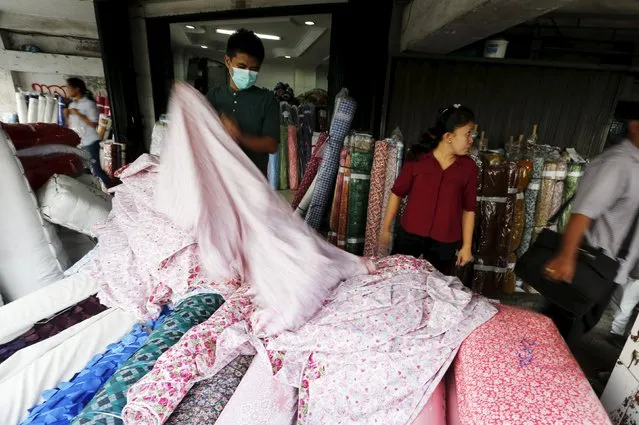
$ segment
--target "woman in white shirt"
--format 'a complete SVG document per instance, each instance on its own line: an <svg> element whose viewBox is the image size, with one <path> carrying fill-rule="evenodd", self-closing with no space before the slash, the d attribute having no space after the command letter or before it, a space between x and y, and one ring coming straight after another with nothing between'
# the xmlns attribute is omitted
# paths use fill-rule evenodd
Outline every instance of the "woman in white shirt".
<svg viewBox="0 0 639 425"><path fill-rule="evenodd" d="M99 117L97 106L94 100L91 98L84 81L78 78L69 78L67 81L68 94L72 100L65 112L65 117L68 127L74 130L81 138L81 144L83 149L90 153L92 160L91 168L94 175L102 180L108 188L113 184L110 178L100 166L99 151L100 153L100 138L97 132Z"/></svg>

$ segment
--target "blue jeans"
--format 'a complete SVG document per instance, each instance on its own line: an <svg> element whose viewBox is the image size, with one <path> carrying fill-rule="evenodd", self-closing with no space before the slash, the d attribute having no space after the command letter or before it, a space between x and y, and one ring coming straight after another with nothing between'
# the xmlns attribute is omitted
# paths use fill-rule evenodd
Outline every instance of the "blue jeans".
<svg viewBox="0 0 639 425"><path fill-rule="evenodd" d="M113 183L111 179L101 167L100 164L100 141L96 141L91 144L83 147L91 156L91 168L93 175L101 179L108 188L112 187Z"/></svg>

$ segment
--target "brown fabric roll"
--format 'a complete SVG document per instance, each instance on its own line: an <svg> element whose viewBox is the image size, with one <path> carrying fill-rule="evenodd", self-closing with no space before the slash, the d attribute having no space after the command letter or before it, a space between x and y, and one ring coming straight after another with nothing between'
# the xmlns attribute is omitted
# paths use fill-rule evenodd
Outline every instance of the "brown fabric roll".
<svg viewBox="0 0 639 425"><path fill-rule="evenodd" d="M517 259L516 253L512 252L507 256L507 271L505 275L503 290L504 294L512 294L515 292L516 284L516 276L514 270Z"/></svg>
<svg viewBox="0 0 639 425"><path fill-rule="evenodd" d="M484 164L482 192L479 198L479 205L477 217L477 251L479 255L493 255L498 254L501 239L503 239L502 227L507 226L506 219L507 209L506 205L508 193L508 172L509 168L508 163L495 165L491 165L486 162ZM507 243L506 249L502 251L503 255L507 254ZM505 244L503 241L501 245Z"/></svg>
<svg viewBox="0 0 639 425"><path fill-rule="evenodd" d="M512 250L510 249L514 231L515 217L519 176L519 169L515 161L508 161L503 164L507 167L507 173L508 187L506 195L505 212L501 226L498 227L499 231L497 250L497 254L501 256L507 255Z"/></svg>
<svg viewBox="0 0 639 425"><path fill-rule="evenodd" d="M504 289L507 270L507 258L491 258L488 256L478 256L475 260L473 275L473 282L472 287L473 291L490 298L495 298L499 296Z"/></svg>

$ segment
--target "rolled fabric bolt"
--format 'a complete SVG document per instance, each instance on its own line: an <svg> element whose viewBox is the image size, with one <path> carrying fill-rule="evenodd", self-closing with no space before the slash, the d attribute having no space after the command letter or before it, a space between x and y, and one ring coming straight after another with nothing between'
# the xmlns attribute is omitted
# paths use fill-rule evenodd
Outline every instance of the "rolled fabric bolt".
<svg viewBox="0 0 639 425"><path fill-rule="evenodd" d="M53 110L57 107L57 103L54 101L56 100L51 97L47 96L43 98L41 96L41 100L44 99L44 112L42 122L47 123L52 123Z"/></svg>
<svg viewBox="0 0 639 425"><path fill-rule="evenodd" d="M66 108L65 101L64 103L64 98L60 96L59 98L58 96L58 124L61 126L66 126L66 122L65 118L64 111Z"/></svg>
<svg viewBox="0 0 639 425"><path fill-rule="evenodd" d="M21 92L16 92L15 97L16 95L16 103L19 122L23 124L27 122L28 112L27 101L24 96Z"/></svg>
<svg viewBox="0 0 639 425"><path fill-rule="evenodd" d="M27 122L30 123L36 123L38 118L38 97L36 96L32 96L29 98L28 109L28 115Z"/></svg>
<svg viewBox="0 0 639 425"><path fill-rule="evenodd" d="M45 122L45 116L47 103L47 99L44 95L40 95L38 99L38 113L37 122L41 122L39 123Z"/></svg>

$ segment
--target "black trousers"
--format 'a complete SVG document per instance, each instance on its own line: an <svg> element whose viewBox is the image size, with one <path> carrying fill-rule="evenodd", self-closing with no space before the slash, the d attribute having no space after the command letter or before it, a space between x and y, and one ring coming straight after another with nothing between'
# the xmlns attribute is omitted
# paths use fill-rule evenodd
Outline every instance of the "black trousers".
<svg viewBox="0 0 639 425"><path fill-rule="evenodd" d="M433 239L420 236L409 233L400 227L393 247L392 254L410 255L417 258L422 257L433 265L437 270L446 275L451 275L457 258L457 252L461 242L448 243L440 242Z"/></svg>

